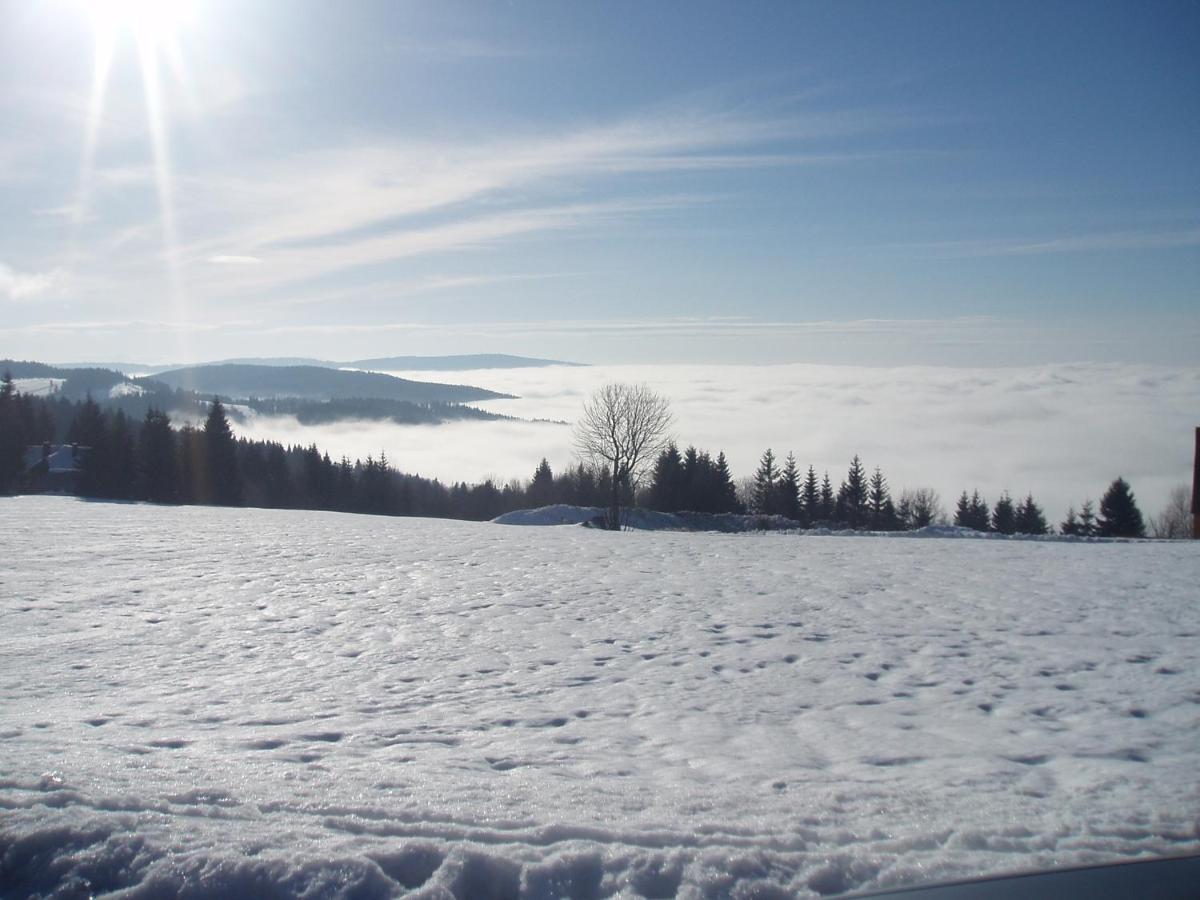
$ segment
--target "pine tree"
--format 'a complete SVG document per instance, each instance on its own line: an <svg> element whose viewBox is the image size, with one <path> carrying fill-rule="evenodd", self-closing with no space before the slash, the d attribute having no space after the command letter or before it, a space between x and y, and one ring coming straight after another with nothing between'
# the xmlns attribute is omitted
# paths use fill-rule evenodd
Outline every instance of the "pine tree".
<svg viewBox="0 0 1200 900"><path fill-rule="evenodd" d="M1145 529L1143 519L1130 486L1123 478L1118 477L1108 488L1100 503L1100 514L1098 522L1099 534L1103 536L1122 537L1145 537Z"/></svg>
<svg viewBox="0 0 1200 900"><path fill-rule="evenodd" d="M1070 536L1079 535L1079 524L1074 507L1069 507L1067 517L1060 525L1060 534Z"/></svg>
<svg viewBox="0 0 1200 900"><path fill-rule="evenodd" d="M778 485L779 473L772 450L768 448L761 458L759 467L754 476L754 491L753 496L754 512L760 515L772 515L778 513Z"/></svg>
<svg viewBox="0 0 1200 900"><path fill-rule="evenodd" d="M796 460L793 453L789 452L778 483L778 502L780 514L794 521L801 519L800 492L800 478Z"/></svg>
<svg viewBox="0 0 1200 900"><path fill-rule="evenodd" d="M846 477L839 489L837 500L837 517L840 522L853 529L865 528L869 524L868 489L866 473L859 456L855 455L852 460Z"/></svg>
<svg viewBox="0 0 1200 900"><path fill-rule="evenodd" d="M801 506L802 520L806 527L811 526L814 521L820 517L820 490L814 468L811 464L808 468L802 490Z"/></svg>
<svg viewBox="0 0 1200 900"><path fill-rule="evenodd" d="M1047 533L1048 527L1042 510L1035 502L1030 493L1017 507L1015 519L1016 531L1021 534L1036 535L1043 535Z"/></svg>
<svg viewBox="0 0 1200 900"><path fill-rule="evenodd" d="M1014 534L1016 530L1016 523L1014 506L1010 496L1007 492L1003 492L992 511L991 520L991 531L1002 534Z"/></svg>

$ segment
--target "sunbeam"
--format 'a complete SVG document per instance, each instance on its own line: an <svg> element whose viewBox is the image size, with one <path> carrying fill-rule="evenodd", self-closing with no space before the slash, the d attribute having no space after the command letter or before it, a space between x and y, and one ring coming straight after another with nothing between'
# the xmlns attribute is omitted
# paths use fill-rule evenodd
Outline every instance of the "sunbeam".
<svg viewBox="0 0 1200 900"><path fill-rule="evenodd" d="M178 258L178 237L176 233L169 137L160 71L160 57L166 55L176 78L181 78L184 71L176 34L192 13L192 4L186 0L91 0L87 5L95 34L93 75L82 157L78 195L74 216L77 225L86 218L90 203L96 152L111 68L119 39L123 36L132 37L138 55L153 163L171 313L178 322L187 321L185 293ZM188 351L186 329L176 329L179 353L184 357Z"/></svg>

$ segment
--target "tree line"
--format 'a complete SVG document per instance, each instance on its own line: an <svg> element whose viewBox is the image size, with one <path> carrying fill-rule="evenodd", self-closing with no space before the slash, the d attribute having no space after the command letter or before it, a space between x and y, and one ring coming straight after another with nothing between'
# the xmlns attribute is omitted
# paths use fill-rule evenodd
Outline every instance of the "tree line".
<svg viewBox="0 0 1200 900"><path fill-rule="evenodd" d="M827 471L819 478L812 464L803 473L792 452L781 463L770 448L763 453L754 476L738 489L725 456L691 446L682 451L670 440L655 454L609 464L580 463L556 476L543 458L528 481L447 484L396 470L385 456L334 460L313 445L305 447L235 438L220 399L209 401L203 427L174 427L167 414L151 406L140 421L118 408L103 409L89 397L81 401L18 394L8 376L0 384L0 494L28 487L39 478L38 464L28 467L29 446L64 442L86 448L74 490L87 497L187 504L241 505L486 520L516 509L562 504L608 508L637 504L662 512L743 513L786 519L797 526L880 531L909 530L947 521L936 491L926 488L902 491L895 499L880 467L870 473L856 454L836 489ZM1053 531L1031 493L1016 503L1006 492L990 507L977 491L959 496L953 524L986 532L1040 535ZM1144 537L1145 527L1129 484L1119 477L1107 488L1097 513L1090 500L1069 513L1059 530L1065 535Z"/></svg>

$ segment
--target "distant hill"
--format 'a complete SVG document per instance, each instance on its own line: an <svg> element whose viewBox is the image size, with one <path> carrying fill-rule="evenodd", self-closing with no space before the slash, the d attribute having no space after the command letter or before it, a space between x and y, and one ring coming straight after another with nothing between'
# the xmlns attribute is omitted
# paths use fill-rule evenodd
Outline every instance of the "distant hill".
<svg viewBox="0 0 1200 900"><path fill-rule="evenodd" d="M512 396L471 386L411 381L380 373L351 371L317 366L282 366L225 364L182 368L154 374L153 379L174 388L235 398L287 397L324 400L353 398L399 400L417 403L457 403L493 399L508 399Z"/></svg>
<svg viewBox="0 0 1200 900"><path fill-rule="evenodd" d="M293 367L346 368L381 370L434 371L522 368L553 366L581 366L585 364L566 361L526 357L504 354L466 354L441 356L401 356L342 361L302 357L249 357L224 359L201 363L186 367L176 363L164 364L77 362L56 364L58 369L101 368L133 375L142 375L179 369L227 365L262 366L277 368Z"/></svg>
<svg viewBox="0 0 1200 900"><path fill-rule="evenodd" d="M549 366L580 366L584 364L555 360L523 357L504 354L471 354L443 356L401 356L364 359L339 364L353 368L415 371L420 370L458 370L544 367Z"/></svg>

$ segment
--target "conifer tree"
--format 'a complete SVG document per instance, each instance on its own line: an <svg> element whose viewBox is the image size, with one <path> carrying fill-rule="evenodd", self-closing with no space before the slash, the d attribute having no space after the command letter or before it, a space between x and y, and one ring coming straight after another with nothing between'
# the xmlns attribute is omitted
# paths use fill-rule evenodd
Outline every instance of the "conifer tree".
<svg viewBox="0 0 1200 900"><path fill-rule="evenodd" d="M889 491L886 480L879 467L876 467L870 481L868 493L868 504L869 524L870 530L885 531L895 530L898 518Z"/></svg>
<svg viewBox="0 0 1200 900"><path fill-rule="evenodd" d="M23 474L26 445L29 441L18 405L18 398L11 372L5 371L3 378L0 382L0 494L9 493L16 489L19 477Z"/></svg>
<svg viewBox="0 0 1200 900"><path fill-rule="evenodd" d="M728 463L724 453L720 451L717 458L714 477L716 502L714 511L722 513L735 513L742 509L737 497L736 489Z"/></svg>
<svg viewBox="0 0 1200 900"><path fill-rule="evenodd" d="M1015 523L1017 533L1032 535L1043 535L1047 533L1048 527L1042 510L1035 502L1030 493L1018 506L1016 510Z"/></svg>
<svg viewBox="0 0 1200 900"><path fill-rule="evenodd" d="M134 497L137 469L133 436L128 419L123 410L118 409L112 416L112 424L108 434L105 456L106 468L104 475L103 496L119 499L130 499Z"/></svg>
<svg viewBox="0 0 1200 900"><path fill-rule="evenodd" d="M965 489L961 494L956 506L954 524L959 527L971 528L972 512L971 502Z"/></svg>
<svg viewBox="0 0 1200 900"><path fill-rule="evenodd" d="M143 498L157 503L169 503L178 501L178 474L174 433L170 426L169 416L152 406L147 412L143 423L139 440L139 450L141 485L140 492Z"/></svg>
<svg viewBox="0 0 1200 900"><path fill-rule="evenodd" d="M650 505L653 509L666 512L675 512L683 508L685 479L682 458L673 440L657 457L652 475L650 490Z"/></svg>
<svg viewBox="0 0 1200 900"><path fill-rule="evenodd" d="M969 498L964 490L959 500L956 508L955 525L985 532L990 531L990 513L985 499L979 494L978 490L974 490Z"/></svg>
<svg viewBox="0 0 1200 900"><path fill-rule="evenodd" d="M554 479L552 471L547 459L543 457L536 469L529 488L529 502L530 506L538 508L550 505L554 502Z"/></svg>
<svg viewBox="0 0 1200 900"><path fill-rule="evenodd" d="M783 469L778 482L778 505L780 514L792 520L799 520L801 516L800 495L800 477L796 460L793 453L789 452Z"/></svg>
<svg viewBox="0 0 1200 900"><path fill-rule="evenodd" d="M835 498L831 482L828 471L824 471L823 477L820 490L819 515L819 520L825 522L832 522L835 514Z"/></svg>
<svg viewBox="0 0 1200 900"><path fill-rule="evenodd" d="M263 492L267 506L275 508L287 508L295 505L295 497L292 481L291 473L283 446L272 441L267 446L263 479Z"/></svg>
<svg viewBox="0 0 1200 900"><path fill-rule="evenodd" d="M761 457L760 464L754 476L754 490L753 494L754 512L761 515L772 515L778 513L778 485L779 473L772 450L768 448Z"/></svg>
<svg viewBox="0 0 1200 900"><path fill-rule="evenodd" d="M1108 488L1100 503L1100 514L1098 522L1098 531L1101 536L1122 537L1145 537L1145 529L1143 519L1130 486L1123 478L1118 477Z"/></svg>
<svg viewBox="0 0 1200 900"><path fill-rule="evenodd" d="M801 504L802 520L806 526L810 526L816 519L820 518L820 490L814 468L810 463L807 472L802 489Z"/></svg>
<svg viewBox="0 0 1200 900"><path fill-rule="evenodd" d="M992 511L991 520L991 530L997 533L1009 535L1016 533L1016 522L1014 506L1010 496L1007 492L1003 492Z"/></svg>
<svg viewBox="0 0 1200 900"><path fill-rule="evenodd" d="M1070 505L1066 519L1060 525L1060 533L1063 535L1074 536L1079 534L1079 524L1074 507Z"/></svg>
<svg viewBox="0 0 1200 900"><path fill-rule="evenodd" d="M1098 527L1094 510L1093 502L1088 498L1083 504L1080 511L1077 535L1084 537L1094 537L1098 532Z"/></svg>
<svg viewBox="0 0 1200 900"><path fill-rule="evenodd" d="M214 396L204 428L204 465L208 494L206 501L218 505L240 505L242 496L241 483L237 457L236 443L220 400Z"/></svg>
<svg viewBox="0 0 1200 900"><path fill-rule="evenodd" d="M840 522L853 529L865 528L869 522L867 476L859 456L855 455L852 460L846 477L839 489L837 500L837 517Z"/></svg>

